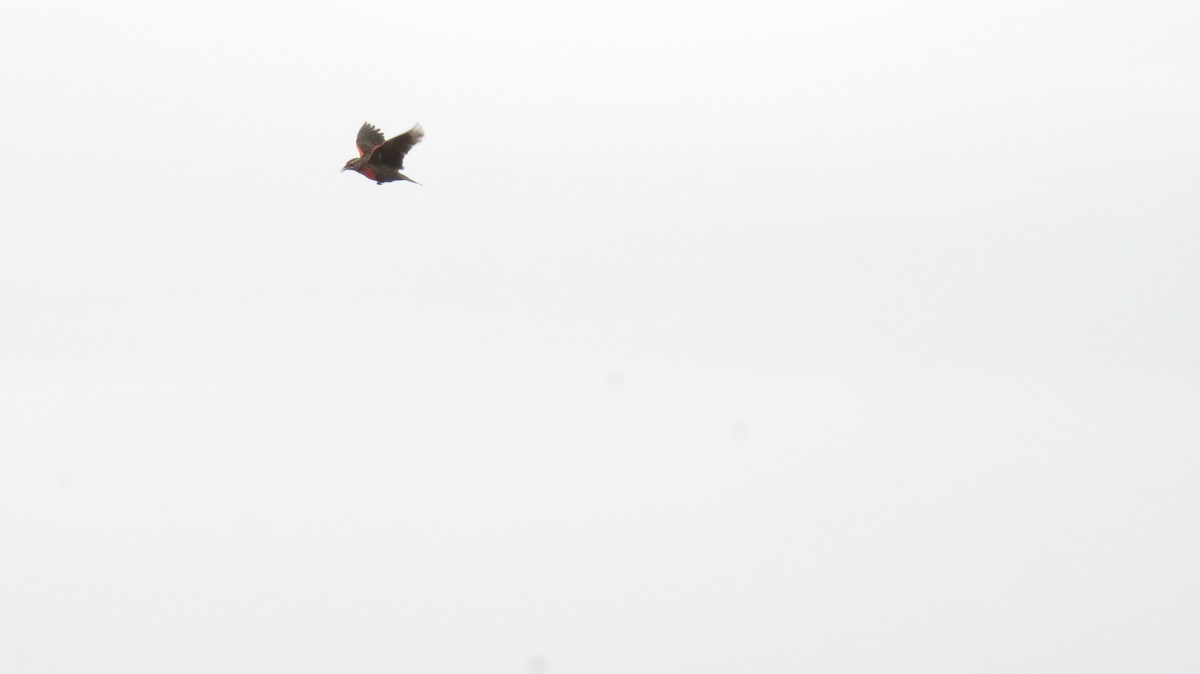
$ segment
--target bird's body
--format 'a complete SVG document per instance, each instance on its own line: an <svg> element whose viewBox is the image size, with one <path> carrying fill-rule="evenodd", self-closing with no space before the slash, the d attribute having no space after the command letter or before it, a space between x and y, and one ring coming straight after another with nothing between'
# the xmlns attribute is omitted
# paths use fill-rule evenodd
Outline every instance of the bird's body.
<svg viewBox="0 0 1200 674"><path fill-rule="evenodd" d="M405 181L416 182L401 173L405 156L411 148L422 140L424 133L420 125L415 125L405 133L385 141L385 136L380 130L369 123L364 123L357 135L356 144L360 156L347 161L342 171L353 170L380 184L393 181Z"/></svg>

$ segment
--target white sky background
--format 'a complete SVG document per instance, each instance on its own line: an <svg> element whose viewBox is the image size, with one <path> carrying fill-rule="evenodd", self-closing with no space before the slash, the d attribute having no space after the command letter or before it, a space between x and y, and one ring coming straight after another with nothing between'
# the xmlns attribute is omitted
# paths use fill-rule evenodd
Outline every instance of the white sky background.
<svg viewBox="0 0 1200 674"><path fill-rule="evenodd" d="M0 32L0 547L0 672L520 674L540 654L551 673L1197 671L1200 624L1200 230L1200 10L1194 2L448 3L9 3ZM377 185L340 169L364 119L395 135L419 120L429 135L409 156L407 174L425 185Z"/></svg>

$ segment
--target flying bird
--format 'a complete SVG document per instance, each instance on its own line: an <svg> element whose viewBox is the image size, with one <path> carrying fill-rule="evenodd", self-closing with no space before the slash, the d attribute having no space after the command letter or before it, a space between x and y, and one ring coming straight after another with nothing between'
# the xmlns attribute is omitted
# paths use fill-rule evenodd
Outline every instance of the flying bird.
<svg viewBox="0 0 1200 674"><path fill-rule="evenodd" d="M364 123L357 134L356 145L360 156L347 161L342 170L354 170L381 185L386 182L399 181L417 182L400 173L405 156L413 146L422 140L424 132L419 124L414 125L409 131L385 141L385 136L378 128L369 123Z"/></svg>

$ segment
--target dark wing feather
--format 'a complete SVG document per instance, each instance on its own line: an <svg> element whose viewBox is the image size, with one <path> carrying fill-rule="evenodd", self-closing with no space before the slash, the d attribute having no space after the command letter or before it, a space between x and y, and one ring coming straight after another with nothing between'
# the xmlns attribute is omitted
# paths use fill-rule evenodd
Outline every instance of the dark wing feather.
<svg viewBox="0 0 1200 674"><path fill-rule="evenodd" d="M358 132L356 143L360 156L368 155L384 143L385 136L379 129L369 123L365 122Z"/></svg>
<svg viewBox="0 0 1200 674"><path fill-rule="evenodd" d="M373 152L370 159L371 163L379 163L385 166L399 170L404 169L403 162L405 156L413 146L421 141L424 135L423 128L418 124L405 133L392 138L376 148Z"/></svg>

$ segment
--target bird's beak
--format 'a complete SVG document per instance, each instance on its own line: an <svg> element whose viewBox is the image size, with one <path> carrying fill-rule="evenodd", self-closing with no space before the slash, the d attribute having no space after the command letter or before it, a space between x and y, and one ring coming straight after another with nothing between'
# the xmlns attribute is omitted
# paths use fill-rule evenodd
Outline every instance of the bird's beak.
<svg viewBox="0 0 1200 674"><path fill-rule="evenodd" d="M345 172L343 171L347 170L347 167L343 167L340 171L341 172Z"/></svg>

